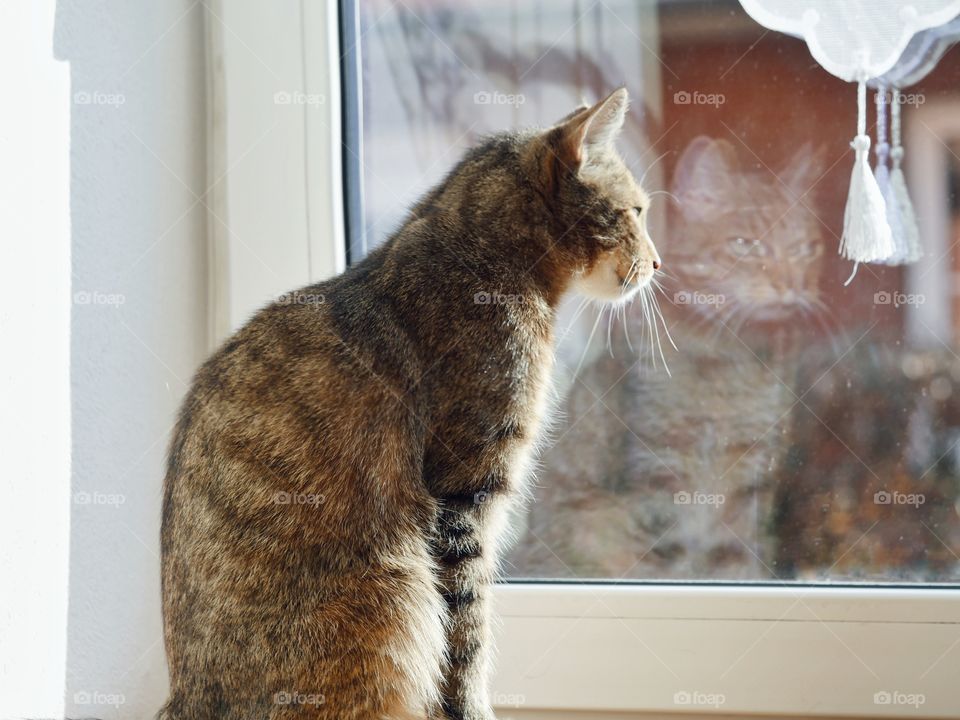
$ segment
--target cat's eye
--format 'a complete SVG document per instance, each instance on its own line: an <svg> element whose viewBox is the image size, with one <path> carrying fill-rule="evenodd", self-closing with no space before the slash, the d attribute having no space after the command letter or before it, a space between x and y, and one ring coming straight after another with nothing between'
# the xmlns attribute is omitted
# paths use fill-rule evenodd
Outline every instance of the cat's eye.
<svg viewBox="0 0 960 720"><path fill-rule="evenodd" d="M640 216L643 210L643 208L638 206L633 208L633 210L638 217Z"/></svg>
<svg viewBox="0 0 960 720"><path fill-rule="evenodd" d="M822 246L808 243L804 243L795 248L791 254L793 257L803 259L810 259L818 257L822 252Z"/></svg>
<svg viewBox="0 0 960 720"><path fill-rule="evenodd" d="M728 248L732 253L738 257L744 257L748 255L761 256L766 253L762 244L759 240L751 238L746 238L742 236L735 236L728 238L727 243Z"/></svg>

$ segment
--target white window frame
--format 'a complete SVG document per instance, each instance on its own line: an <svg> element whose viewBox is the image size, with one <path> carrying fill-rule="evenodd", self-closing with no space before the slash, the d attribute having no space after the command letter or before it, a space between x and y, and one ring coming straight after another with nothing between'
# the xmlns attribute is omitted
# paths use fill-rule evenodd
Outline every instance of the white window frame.
<svg viewBox="0 0 960 720"><path fill-rule="evenodd" d="M498 668L491 690L503 717L590 717L603 710L611 720L647 714L684 713L693 716L756 714L771 717L958 717L960 713L960 593L949 588L779 585L559 584L506 584L496 588ZM209 200L219 219L211 224L211 343L215 343L278 293L339 273L345 268L340 106L340 48L337 4L295 0L266 4L255 0L211 1L208 31L210 66L210 167L219 182ZM322 95L327 102L278 116L269 101L277 91ZM875 692L921 693L926 700L919 708L875 703ZM724 698L722 703L685 705L681 693L703 700Z"/></svg>
<svg viewBox="0 0 960 720"><path fill-rule="evenodd" d="M340 83L337 3L300 0L264 3L253 0L208 0L204 3L207 33L208 96L209 235L210 341L213 346L279 294L342 272L346 264L341 161ZM285 94L289 104L278 105L277 94Z"/></svg>

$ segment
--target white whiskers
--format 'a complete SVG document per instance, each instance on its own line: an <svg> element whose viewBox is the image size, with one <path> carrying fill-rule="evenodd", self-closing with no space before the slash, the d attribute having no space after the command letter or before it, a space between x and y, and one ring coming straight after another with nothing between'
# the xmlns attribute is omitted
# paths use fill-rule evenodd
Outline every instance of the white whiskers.
<svg viewBox="0 0 960 720"><path fill-rule="evenodd" d="M628 348L632 354L634 351L629 335L629 332L627 320L627 309L625 305L622 309L621 315L625 338Z"/></svg>
<svg viewBox="0 0 960 720"><path fill-rule="evenodd" d="M611 331L613 323L613 319L616 311L616 306L612 306L610 310L608 317L607 340L607 347L611 358L615 357L614 356L613 347L611 337Z"/></svg>
<svg viewBox="0 0 960 720"><path fill-rule="evenodd" d="M637 183L642 186L644 181L647 175L659 162L661 160L673 151L668 150L664 152L649 165Z"/></svg>
<svg viewBox="0 0 960 720"><path fill-rule="evenodd" d="M639 299L640 315L637 319L641 321L640 343L636 344L630 336L631 319L627 316L632 306L632 300L608 304L585 299L580 302L567 329L560 338L560 342L568 335L588 306L595 308L595 317L571 379L574 383L580 377L588 356L596 357L595 350L593 343L599 327L605 316L607 321L606 344L610 357L615 357L614 326L618 321L622 326L624 340L631 355L635 354L642 359L646 357L647 348L642 345L649 346L649 365L656 370L661 364L669 376L673 377L666 358L664 346L669 345L674 351L678 350L660 307L657 292L667 295L658 277L654 277L634 294ZM625 296L630 292L631 280L637 270L636 260L626 274L620 296ZM661 327L666 338L661 337Z"/></svg>
<svg viewBox="0 0 960 720"><path fill-rule="evenodd" d="M672 377L665 355L660 334L661 325L671 347L678 350L670 333L659 305L655 290L664 291L657 279L653 278L649 284L643 286L638 293L644 321L646 328L652 366L656 369L658 358L667 374Z"/></svg>
<svg viewBox="0 0 960 720"><path fill-rule="evenodd" d="M573 375L573 379L576 380L580 374L584 360L589 352L594 335L603 315L602 310L597 313L597 317L585 343L583 352L575 370Z"/></svg>
<svg viewBox="0 0 960 720"><path fill-rule="evenodd" d="M648 197L654 197L658 195L665 195L674 201L678 205L682 204L678 197L671 192L664 190L655 190L648 192Z"/></svg>

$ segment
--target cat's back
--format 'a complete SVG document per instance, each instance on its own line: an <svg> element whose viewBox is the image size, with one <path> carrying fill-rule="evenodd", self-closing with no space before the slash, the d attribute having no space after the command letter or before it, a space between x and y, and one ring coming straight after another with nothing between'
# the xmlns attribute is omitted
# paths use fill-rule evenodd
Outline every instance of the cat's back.
<svg viewBox="0 0 960 720"><path fill-rule="evenodd" d="M363 275L354 273L288 293L257 313L201 367L184 402L171 445L165 488L163 527L165 549L175 544L177 529L195 535L199 526L214 534L250 537L300 532L324 540L328 517L370 513L357 522L374 521L376 513L409 488L409 475L416 472L417 441L416 354L410 351L410 340L396 322L358 299L363 295Z"/></svg>
<svg viewBox="0 0 960 720"><path fill-rule="evenodd" d="M426 525L437 509L419 481L423 440L410 380L416 361L404 332L385 315L355 300L356 273L284 295L262 310L221 347L198 372L176 427L165 483L162 528L163 625L174 690L165 717L178 717L179 708L196 707L208 681L195 670L211 671L239 717L265 717L264 700L288 688L276 683L285 678L324 677L324 692L335 707L345 703L358 666L391 679L393 693L377 700L389 708L419 697L426 704L428 691L412 684L413 673L397 674L396 657L427 674L440 665L442 600L433 591L426 539L414 526ZM424 629L425 641L418 646L398 645L407 623ZM288 637L299 647L312 643L307 660L289 652ZM382 618L355 604L361 596L384 612ZM340 647L340 633L358 639ZM393 352L399 360L390 363L383 359Z"/></svg>

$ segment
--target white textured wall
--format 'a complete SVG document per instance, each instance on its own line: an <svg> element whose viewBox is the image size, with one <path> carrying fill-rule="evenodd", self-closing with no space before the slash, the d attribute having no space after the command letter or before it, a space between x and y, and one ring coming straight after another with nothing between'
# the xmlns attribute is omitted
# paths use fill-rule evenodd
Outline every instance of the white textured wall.
<svg viewBox="0 0 960 720"><path fill-rule="evenodd" d="M159 527L162 468L171 425L188 380L206 352L206 209L196 198L205 191L203 6L190 0L58 0L55 29L50 27L46 49L70 67L70 175L72 303L71 359L72 465L69 595L66 668L66 714L73 717L150 718L164 698L166 675L160 620Z"/></svg>
<svg viewBox="0 0 960 720"><path fill-rule="evenodd" d="M50 46L54 14L54 0L38 0L28 3L0 3L0 87L4 88L0 121L0 354L0 639L0 718L55 717L63 713L62 689L66 654L67 587L66 582L69 526L70 418L69 358L70 282L69 185L69 80L66 66L54 60Z"/></svg>

